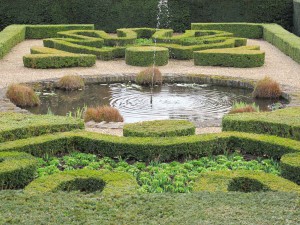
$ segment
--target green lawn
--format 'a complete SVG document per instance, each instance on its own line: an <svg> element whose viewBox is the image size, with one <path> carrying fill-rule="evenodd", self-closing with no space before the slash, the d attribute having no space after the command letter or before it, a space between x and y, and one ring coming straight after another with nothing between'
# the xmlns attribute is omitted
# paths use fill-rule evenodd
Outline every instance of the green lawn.
<svg viewBox="0 0 300 225"><path fill-rule="evenodd" d="M20 191L0 191L0 224L90 224L190 224L212 224L216 225L221 224L255 224L259 225L268 224L300 224L300 200L299 195L288 193L269 192L249 193L248 194L235 192L227 193L209 193L205 192L190 194L148 194L110 198L104 197L97 193L86 195L77 192L69 193L54 193L43 196L30 196L26 195Z"/></svg>

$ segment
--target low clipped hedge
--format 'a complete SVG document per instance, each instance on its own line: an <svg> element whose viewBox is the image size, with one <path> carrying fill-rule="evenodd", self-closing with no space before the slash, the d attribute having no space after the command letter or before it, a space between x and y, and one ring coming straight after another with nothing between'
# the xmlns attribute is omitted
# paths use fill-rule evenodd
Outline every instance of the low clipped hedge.
<svg viewBox="0 0 300 225"><path fill-rule="evenodd" d="M281 160L281 172L282 176L300 185L300 154L298 153L290 153L292 154L287 154L282 157Z"/></svg>
<svg viewBox="0 0 300 225"><path fill-rule="evenodd" d="M27 138L35 136L57 132L71 131L71 130L84 128L84 123L80 120L69 117L56 116L44 115L35 115L15 113L0 113L0 122L1 126L0 131L0 142L11 141L18 139Z"/></svg>
<svg viewBox="0 0 300 225"><path fill-rule="evenodd" d="M102 194L107 195L125 195L133 193L137 193L136 192L138 186L134 177L128 173L122 172L113 172L106 170L95 171L95 170L82 169L82 170L65 171L51 175L39 178L30 183L25 189L25 193L36 194L45 194L50 192L65 191L72 191L76 190L89 192L98 191L102 191Z"/></svg>
<svg viewBox="0 0 300 225"><path fill-rule="evenodd" d="M249 46L245 47L241 47L225 49L212 49L200 51L194 51L194 64L198 66L219 66L228 67L247 68L260 67L264 65L265 59L265 52L256 49L256 47Z"/></svg>
<svg viewBox="0 0 300 225"><path fill-rule="evenodd" d="M191 29L194 30L220 30L232 33L237 37L250 38L254 39L258 39L262 38L263 34L263 29L261 25L262 24L256 23L192 23L191 25Z"/></svg>
<svg viewBox="0 0 300 225"><path fill-rule="evenodd" d="M290 107L288 108L282 109L271 112L248 113L236 114L229 114L223 117L222 123L222 127L223 131L235 131L244 132L265 134L276 135L282 137L300 140L300 107Z"/></svg>
<svg viewBox="0 0 300 225"><path fill-rule="evenodd" d="M37 167L38 162L37 162L36 158L29 154L21 152L0 152L0 190L7 189L17 189L25 187L26 185L34 179Z"/></svg>
<svg viewBox="0 0 300 225"><path fill-rule="evenodd" d="M125 28L117 29L117 33L118 37L123 37L128 36L128 33L131 32L135 32L137 34L137 38L151 38L154 34L156 31L156 29L154 28L150 28L143 27L139 28Z"/></svg>
<svg viewBox="0 0 300 225"><path fill-rule="evenodd" d="M240 191L244 192L261 191L272 191L289 192L293 192L300 193L300 187L296 184L290 181L278 176L272 174L268 174L263 172L245 171L214 171L210 172L202 173L199 177L195 182L193 190L195 192L204 191L208 191L212 192L219 191L225 192L230 191Z"/></svg>
<svg viewBox="0 0 300 225"><path fill-rule="evenodd" d="M0 59L4 57L13 47L24 40L25 40L25 38L26 26L22 25L12 25L7 27L2 31L0 33Z"/></svg>
<svg viewBox="0 0 300 225"><path fill-rule="evenodd" d="M58 37L58 32L66 31L71 30L82 30L80 29L89 30L94 30L94 25L92 24L58 24L56 25L26 25L26 39L36 39L51 38Z"/></svg>
<svg viewBox="0 0 300 225"><path fill-rule="evenodd" d="M46 154L50 156L62 153L68 153L75 150L87 153L93 153L113 158L119 156L123 158L134 158L138 160L149 161L157 159L161 161L175 160L179 158L198 158L211 155L224 154L229 150L233 150L237 149L243 151L241 152L262 156L267 156L278 159L285 154L299 152L300 148L299 142L294 140L273 136L234 132L226 132L215 134L197 135L181 137L119 137L82 131L78 132L74 131L36 137L8 142L0 144L0 151L23 151L39 157Z"/></svg>
<svg viewBox="0 0 300 225"><path fill-rule="evenodd" d="M122 46L134 44L137 38L137 33L133 31L129 30L127 30L123 32L121 37L116 37L112 36L104 31L100 30L87 31L85 30L71 30L73 31L59 32L58 35L59 37L68 38L85 39L89 37L97 38L99 39L103 39L104 44L107 46Z"/></svg>
<svg viewBox="0 0 300 225"><path fill-rule="evenodd" d="M264 24L263 27L263 38L270 43L275 46L281 51L290 57L295 61L299 63L300 63L300 37L296 36L296 35L289 32L280 26L276 24Z"/></svg>
<svg viewBox="0 0 300 225"><path fill-rule="evenodd" d="M96 64L96 56L94 55L80 54L71 54L66 53L64 54L35 54L27 55L23 56L23 62L25 67L39 69L57 68L76 67L90 67Z"/></svg>
<svg viewBox="0 0 300 225"><path fill-rule="evenodd" d="M296 35L300 36L300 0L293 0L294 10L294 16L293 20L294 24L294 28L295 34L298 34Z"/></svg>
<svg viewBox="0 0 300 225"><path fill-rule="evenodd" d="M145 46L141 47L132 47L126 48L125 57L126 64L134 66L142 66L144 67L149 66L154 64L157 66L163 66L168 64L169 55L169 51L167 48L161 47L148 46ZM155 55L155 60L154 57L154 53Z"/></svg>
<svg viewBox="0 0 300 225"><path fill-rule="evenodd" d="M113 58L124 57L125 55L125 47L119 46L121 47L111 47L99 48L87 46L82 45L70 42L66 40L58 39L45 39L43 40L45 48L46 47L53 48L64 51L79 54L89 54L96 55L97 59L103 60L105 61L115 59Z"/></svg>
<svg viewBox="0 0 300 225"><path fill-rule="evenodd" d="M151 121L141 122L130 124L128 124L124 125L123 131L123 135L126 137L165 137L180 136L184 136L195 135L195 125L192 123L188 121L184 120L158 120L156 121Z"/></svg>

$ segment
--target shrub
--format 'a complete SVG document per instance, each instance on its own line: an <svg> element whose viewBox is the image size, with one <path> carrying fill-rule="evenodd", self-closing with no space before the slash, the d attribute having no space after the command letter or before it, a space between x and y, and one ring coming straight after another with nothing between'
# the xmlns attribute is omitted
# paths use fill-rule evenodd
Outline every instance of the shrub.
<svg viewBox="0 0 300 225"><path fill-rule="evenodd" d="M265 59L265 52L257 50L257 46L243 46L235 48L217 49L211 49L199 51L194 51L194 64L200 66L218 66L231 67L244 68L259 67L264 65Z"/></svg>
<svg viewBox="0 0 300 225"><path fill-rule="evenodd" d="M1 126L0 133L0 142L11 141L18 139L22 139L40 135L58 132L62 132L69 131L77 129L84 129L84 124L82 120L72 118L72 117L59 116L43 115L23 114L19 113L0 113L0 122Z"/></svg>
<svg viewBox="0 0 300 225"><path fill-rule="evenodd" d="M84 121L86 122L91 121L100 122L104 121L109 122L123 122L124 120L120 113L119 113L118 109L108 106L100 106L102 107L92 108L88 108L85 113L84 117Z"/></svg>
<svg viewBox="0 0 300 225"><path fill-rule="evenodd" d="M280 162L282 174L282 176L300 185L300 154L298 153L290 153L292 154L287 154L282 157Z"/></svg>
<svg viewBox="0 0 300 225"><path fill-rule="evenodd" d="M300 140L300 107L288 107L290 108L281 109L271 112L248 113L227 115L223 117L222 126L223 131L234 131L254 133L267 134L274 135L297 140Z"/></svg>
<svg viewBox="0 0 300 225"><path fill-rule="evenodd" d="M228 113L231 114L239 113L252 112L259 112L259 106L258 106L254 103L250 105L251 104L247 104L243 102L235 102L230 112Z"/></svg>
<svg viewBox="0 0 300 225"><path fill-rule="evenodd" d="M147 46L143 46L141 47L132 47L126 48L125 57L126 64L134 66L142 66L144 67L154 65L159 66L163 66L168 64L169 55L169 51L167 48L161 47Z"/></svg>
<svg viewBox="0 0 300 225"><path fill-rule="evenodd" d="M85 84L83 78L79 76L73 75L68 75L59 79L57 86L58 88L66 90L76 90L84 88Z"/></svg>
<svg viewBox="0 0 300 225"><path fill-rule="evenodd" d="M255 87L253 93L252 92L253 97L258 98L278 98L281 96L282 92L279 83L270 78L271 77L266 76L266 77L262 79L257 82Z"/></svg>
<svg viewBox="0 0 300 225"><path fill-rule="evenodd" d="M153 85L162 85L163 81L163 78L161 73L159 69L154 67L150 67L138 73L135 80L137 84L141 85L150 86L151 86L153 82Z"/></svg>
<svg viewBox="0 0 300 225"><path fill-rule="evenodd" d="M192 123L188 121L182 120L158 120L156 121L151 121L141 122L130 124L126 124L123 129L123 135L129 137L127 136L138 137L160 137L181 136L185 136L194 135L195 133L195 125Z"/></svg>
<svg viewBox="0 0 300 225"><path fill-rule="evenodd" d="M136 192L138 186L134 177L127 173L123 172L111 172L107 170L101 170L97 171L93 170L83 169L82 170L66 171L54 174L49 176L41 177L37 179L32 182L25 188L25 192L29 193L44 194L51 192L79 190L84 191L103 191L102 193L106 195L124 195Z"/></svg>
<svg viewBox="0 0 300 225"><path fill-rule="evenodd" d="M28 183L34 179L37 167L37 162L36 158L27 153L19 152L0 152L0 190L7 189L14 189L21 188L25 187Z"/></svg>
<svg viewBox="0 0 300 225"><path fill-rule="evenodd" d="M246 191L244 192L259 191L261 190L266 191L270 190L272 191L289 192L293 192L300 193L300 187L296 184L290 181L278 176L272 174L268 174L263 172L251 171L242 171L216 171L203 173L199 177L195 182L194 190L195 192L204 191L209 191L213 192L217 191L221 191L225 192L230 191Z"/></svg>
<svg viewBox="0 0 300 225"><path fill-rule="evenodd" d="M23 107L31 107L39 105L40 103L39 97L36 94L33 89L27 86L18 84L14 84L9 86L7 91L6 94L7 98L11 99L9 100L11 101L18 106Z"/></svg>

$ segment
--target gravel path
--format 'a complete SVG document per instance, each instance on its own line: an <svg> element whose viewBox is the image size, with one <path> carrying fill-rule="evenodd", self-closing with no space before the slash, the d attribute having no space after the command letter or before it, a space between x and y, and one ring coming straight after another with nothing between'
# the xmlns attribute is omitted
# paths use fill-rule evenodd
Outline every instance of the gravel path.
<svg viewBox="0 0 300 225"><path fill-rule="evenodd" d="M163 73L194 74L218 75L240 77L255 79L259 79L267 75L281 83L281 84L293 86L300 89L300 65L270 44L262 40L249 40L247 45L260 45L262 50L266 51L266 62L264 66L259 68L234 68L212 67L202 67L194 66L192 60L188 61L170 60L169 64L160 68ZM22 61L22 57L30 52L30 47L35 46L42 46L42 40L26 40L13 48L11 52L0 61L0 87L4 87L12 83L26 82L52 78L58 78L67 74L88 75L114 74L127 73L138 73L143 68L130 66L126 65L124 60L102 61L98 60L95 66L88 68L77 68L55 69L41 70L25 68Z"/></svg>
<svg viewBox="0 0 300 225"><path fill-rule="evenodd" d="M106 129L90 128L86 128L87 131L99 133L111 135L118 136L123 136L123 129ZM197 135L201 134L212 133L218 133L222 132L222 131L221 127L208 127L204 128L196 128L196 133Z"/></svg>

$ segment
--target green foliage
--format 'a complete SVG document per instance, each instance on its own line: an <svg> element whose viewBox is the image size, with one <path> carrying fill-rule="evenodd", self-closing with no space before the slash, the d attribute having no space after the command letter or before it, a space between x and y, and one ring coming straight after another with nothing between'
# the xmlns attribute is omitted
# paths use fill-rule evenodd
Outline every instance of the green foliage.
<svg viewBox="0 0 300 225"><path fill-rule="evenodd" d="M264 24L263 27L263 34L264 32L263 38L270 43L289 56L295 61L299 63L300 63L300 37L297 36L289 32L280 26L276 24Z"/></svg>
<svg viewBox="0 0 300 225"><path fill-rule="evenodd" d="M253 133L257 133L275 135L296 140L300 140L300 116L299 118L300 111L300 107L289 107L289 108L277 110L272 112L248 113L227 115L223 117L222 126L223 131L236 131Z"/></svg>
<svg viewBox="0 0 300 225"><path fill-rule="evenodd" d="M257 46L244 46L242 47L233 48L225 49L213 49L198 51L194 52L194 64L198 66L214 66L235 67L240 68L251 67L249 68L255 67L259 67L264 65L265 57L265 52L259 50L255 50Z"/></svg>
<svg viewBox="0 0 300 225"><path fill-rule="evenodd" d="M94 29L94 25L92 24L70 24L72 25L66 24L61 24L57 25L26 25L26 39L34 39L53 38L58 37L58 34L56 33L69 30L83 30L81 29L88 30L92 30Z"/></svg>
<svg viewBox="0 0 300 225"><path fill-rule="evenodd" d="M292 154L287 154L282 157L281 160L281 164L282 176L300 185L300 154L298 153L290 153Z"/></svg>
<svg viewBox="0 0 300 225"><path fill-rule="evenodd" d="M118 4L112 1L96 0L90 0L83 2L78 0L68 1L54 1L50 2L45 0L30 0L25 2L22 0L16 0L13 2L5 1L0 5L1 24L0 29L12 24L59 24L86 23L91 22L95 23L97 29L101 29L111 33L120 27L155 27L158 10L156 0L126 0L118 1ZM189 29L191 22L230 22L234 21L260 23L278 23L289 29L292 27L293 4L292 0L267 0L269 1L253 0L250 5L249 0L232 0L212 2L211 0L183 1L174 0L169 2L170 20L170 27L174 28L177 32Z"/></svg>
<svg viewBox="0 0 300 225"><path fill-rule="evenodd" d="M139 191L143 193L149 192L152 193L168 192L181 193L192 192L194 181L202 172L224 170L239 170L241 169L253 171L263 171L274 174L279 174L279 164L275 161L267 159L263 160L259 159L250 161L245 161L241 155L235 154L227 156L222 155L210 157L204 157L200 159L187 161L183 163L176 162L164 163L151 162L147 165L142 162L137 162L132 165L121 159L117 161L106 157L98 159L96 155L91 154L77 153L75 152L68 156L64 156L63 158L49 158L42 162L38 171L40 177L59 172L59 169L66 171L84 168L94 170L98 170L107 169L113 171L127 172L133 175L140 185Z"/></svg>
<svg viewBox="0 0 300 225"><path fill-rule="evenodd" d="M300 0L293 0L294 8L294 19L293 21L295 34L298 34L296 35L300 36Z"/></svg>
<svg viewBox="0 0 300 225"><path fill-rule="evenodd" d="M27 184L33 180L36 172L37 164L37 160L32 156L26 153L18 152L0 152L0 190L7 189L16 189L25 187Z"/></svg>
<svg viewBox="0 0 300 225"><path fill-rule="evenodd" d="M7 27L2 31L0 33L0 59L4 57L13 47L24 40L25 40L25 33L26 27L23 25L12 25Z"/></svg>
<svg viewBox="0 0 300 225"><path fill-rule="evenodd" d="M99 196L98 193L87 194L75 192L48 193L44 195L29 195L19 191L0 191L0 197L1 201L0 208L0 223L5 224L42 224L46 222L59 225L64 224L130 224L134 225L147 224L212 224L216 225L235 224L251 225L256 224L264 225L271 224L297 224L300 219L298 210L300 198L298 194L279 192L268 192L248 193L232 192L226 193L222 192L216 193L203 192L199 193L178 194L166 193L162 194L124 195L117 198Z"/></svg>
<svg viewBox="0 0 300 225"><path fill-rule="evenodd" d="M74 67L89 67L93 66L96 62L96 57L93 55L89 54L74 54L67 53L63 54L35 54L25 55L23 58L23 62L25 67L39 69L59 68Z"/></svg>
<svg viewBox="0 0 300 225"><path fill-rule="evenodd" d="M153 64L157 66L163 66L167 64L168 64L169 55L169 51L167 48L150 46L152 47L132 47L126 48L125 58L126 64L136 66L144 66L144 67L153 65ZM155 58L154 56L155 53Z"/></svg>
<svg viewBox="0 0 300 225"><path fill-rule="evenodd" d="M129 124L125 124L124 128L123 129L123 135L126 137L161 137L182 136L195 135L195 125L192 123L188 121L182 120L158 120L156 121L148 121Z"/></svg>
<svg viewBox="0 0 300 225"><path fill-rule="evenodd" d="M111 172L107 170L101 170L97 171L86 169L81 170L67 171L60 172L52 175L41 177L36 179L32 182L25 188L25 192L35 194L43 194L51 192L64 191L72 191L76 190L90 192L100 191L105 195L123 195L135 193L137 188L137 184L134 178L130 174L123 172Z"/></svg>
<svg viewBox="0 0 300 225"><path fill-rule="evenodd" d="M0 135L0 142L10 141L18 139L27 138L34 136L38 136L43 134L47 134L57 132L61 132L68 131L76 129L81 129L85 126L82 121L77 119L58 116L44 115L36 115L13 113L0 113L0 122L1 126Z"/></svg>
<svg viewBox="0 0 300 225"><path fill-rule="evenodd" d="M202 173L199 177L199 179L195 181L194 190L195 192L200 191L209 191L213 192L216 191L221 191L225 192L228 191L243 191L247 192L256 191L266 191L270 190L272 191L289 192L293 192L300 193L300 187L296 184L290 181L275 175L262 172L252 171L214 171L212 172Z"/></svg>
<svg viewBox="0 0 300 225"><path fill-rule="evenodd" d="M229 32L234 34L234 36L239 37L247 38L258 39L262 38L263 34L263 29L261 25L262 24L248 23L192 23L191 27L193 31L194 30L219 30ZM251 21L246 21L249 22Z"/></svg>

